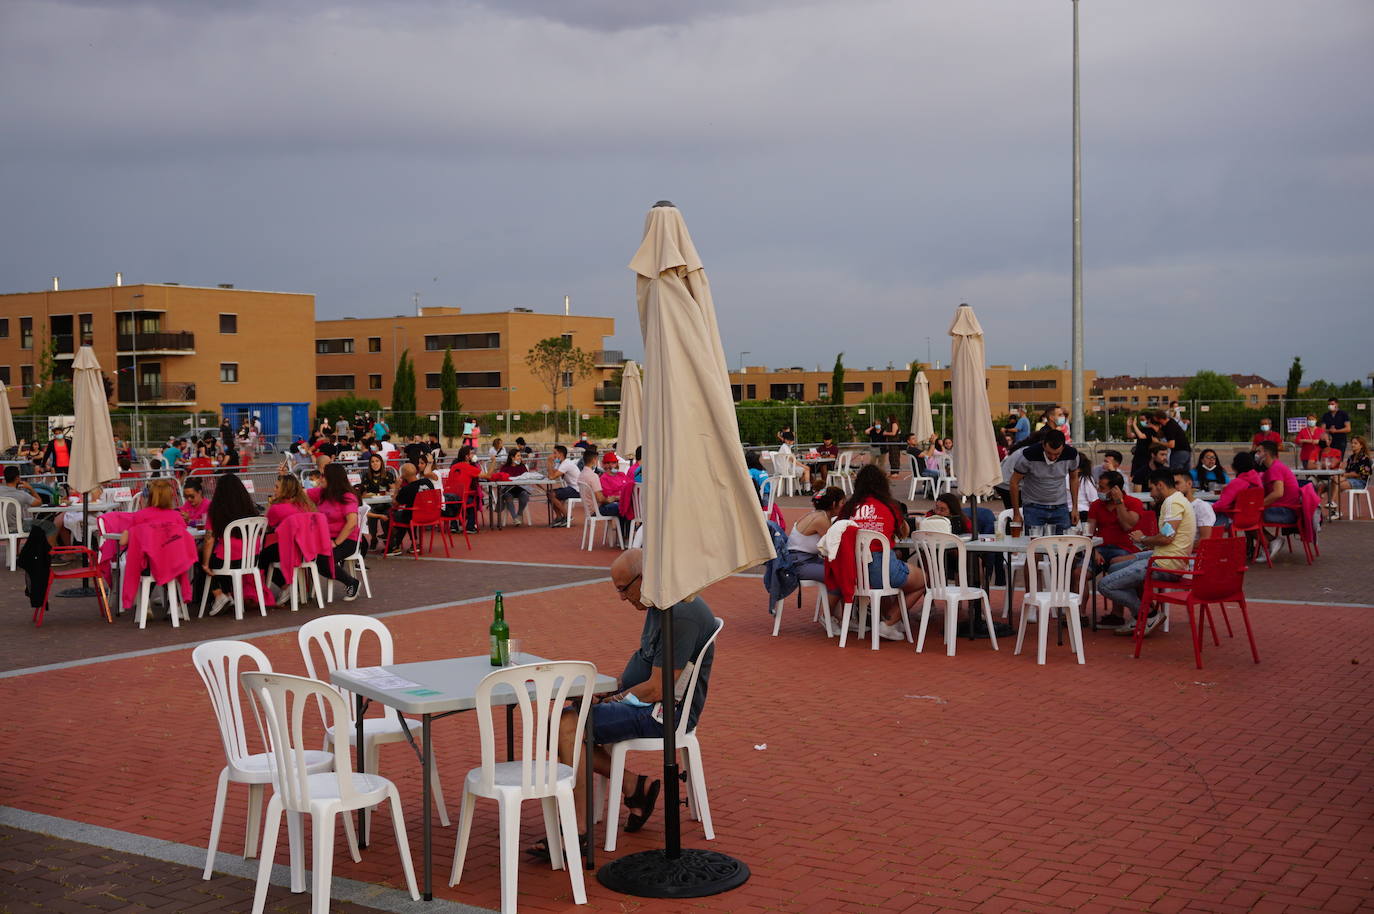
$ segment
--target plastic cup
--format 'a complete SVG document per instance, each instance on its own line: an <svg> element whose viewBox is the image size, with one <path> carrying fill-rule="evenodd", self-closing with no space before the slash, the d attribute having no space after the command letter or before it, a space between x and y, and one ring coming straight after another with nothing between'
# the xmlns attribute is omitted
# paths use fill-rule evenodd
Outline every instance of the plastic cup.
<svg viewBox="0 0 1374 914"><path fill-rule="evenodd" d="M507 642L508 647L507 658L507 665L510 666L518 665L525 662L518 657L523 651L523 640L519 638L510 638Z"/></svg>

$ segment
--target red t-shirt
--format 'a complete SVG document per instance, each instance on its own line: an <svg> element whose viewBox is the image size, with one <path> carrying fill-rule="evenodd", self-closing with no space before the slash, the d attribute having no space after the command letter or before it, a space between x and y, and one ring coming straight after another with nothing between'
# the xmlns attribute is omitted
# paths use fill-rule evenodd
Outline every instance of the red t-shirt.
<svg viewBox="0 0 1374 914"><path fill-rule="evenodd" d="M1318 461L1321 450L1321 438L1324 431L1319 427L1303 427L1294 438L1300 447L1299 458L1302 462Z"/></svg>
<svg viewBox="0 0 1374 914"><path fill-rule="evenodd" d="M1094 522L1097 536L1102 537L1103 545L1122 548L1132 553L1138 552L1139 548L1131 539L1128 532L1122 528L1115 509L1100 499L1096 499L1090 505L1088 511L1088 519ZM1123 503L1128 511L1135 513L1143 520L1148 514L1140 500L1128 495L1123 494ZM1141 522L1137 521L1136 529L1141 526Z"/></svg>
<svg viewBox="0 0 1374 914"><path fill-rule="evenodd" d="M1282 445L1282 436L1277 432L1272 430L1268 432L1258 432L1252 438L1252 446L1259 446L1262 441L1271 441L1280 446Z"/></svg>
<svg viewBox="0 0 1374 914"><path fill-rule="evenodd" d="M894 509L874 498L868 497L857 506L851 518L859 529L882 533L889 543L893 540L897 527L897 519ZM872 548L877 552L880 548L875 544Z"/></svg>
<svg viewBox="0 0 1374 914"><path fill-rule="evenodd" d="M481 466L470 463L455 463L450 469L444 481L443 491L448 494L463 496L471 491L481 473Z"/></svg>

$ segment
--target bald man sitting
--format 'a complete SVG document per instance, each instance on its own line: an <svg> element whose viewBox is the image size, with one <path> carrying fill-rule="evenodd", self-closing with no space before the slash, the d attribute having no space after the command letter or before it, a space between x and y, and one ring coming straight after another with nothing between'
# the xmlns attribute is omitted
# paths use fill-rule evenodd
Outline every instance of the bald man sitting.
<svg viewBox="0 0 1374 914"><path fill-rule="evenodd" d="M621 691L599 698L591 708L588 721L596 747L593 759L594 771L607 777L610 773L610 755L602 746L630 739L663 736L662 723L654 716L654 707L662 698L663 651L661 643L663 611L646 607L641 601L643 561L641 550L631 548L620 555L611 567L611 578L621 600L644 615L639 647L631 654L620 677ZM716 630L716 620L707 604L700 597L672 605L674 640L673 668L676 681L688 663L697 660L700 672L691 708L687 709L689 729L695 727L706 700L714 650L701 657L702 650ZM641 829L654 812L662 783L639 774L632 786L629 777L624 782L625 804L630 810L625 830L632 833ZM560 760L572 759L576 742L577 713L567 712L561 719L559 746ZM585 822L584 780L580 767L584 755L579 757L579 771L574 781L578 822ZM547 847L541 843L530 850L537 856L547 855Z"/></svg>
<svg viewBox="0 0 1374 914"><path fill-rule="evenodd" d="M411 517L417 494L422 490L435 488L432 481L419 473L415 464L409 462L402 464L393 495L391 519L407 524ZM387 555L394 556L402 554L400 543L408 528L393 526L390 531ZM418 548L416 536L412 536L412 545Z"/></svg>

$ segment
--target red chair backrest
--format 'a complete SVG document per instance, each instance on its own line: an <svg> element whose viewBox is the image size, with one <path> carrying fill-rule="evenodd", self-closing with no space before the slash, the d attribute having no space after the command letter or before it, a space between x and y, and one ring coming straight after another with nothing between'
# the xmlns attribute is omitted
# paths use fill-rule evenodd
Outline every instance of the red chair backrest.
<svg viewBox="0 0 1374 914"><path fill-rule="evenodd" d="M1258 529L1261 524L1264 494L1262 488L1254 487L1241 492L1235 499L1232 515L1232 532L1240 532Z"/></svg>
<svg viewBox="0 0 1374 914"><path fill-rule="evenodd" d="M1191 592L1195 602L1234 600L1243 597L1243 581L1246 564L1245 558L1246 544L1240 537L1212 537L1198 543Z"/></svg>
<svg viewBox="0 0 1374 914"><path fill-rule="evenodd" d="M191 460L190 467L192 469L199 469L213 466L213 461L207 457L196 457Z"/></svg>
<svg viewBox="0 0 1374 914"><path fill-rule="evenodd" d="M414 504L411 519L411 525L418 525L440 523L443 504L443 495L439 490L429 489L417 493Z"/></svg>
<svg viewBox="0 0 1374 914"><path fill-rule="evenodd" d="M386 462L389 467L397 468L401 466L403 456L404 456L403 452L398 450L390 452L386 456Z"/></svg>

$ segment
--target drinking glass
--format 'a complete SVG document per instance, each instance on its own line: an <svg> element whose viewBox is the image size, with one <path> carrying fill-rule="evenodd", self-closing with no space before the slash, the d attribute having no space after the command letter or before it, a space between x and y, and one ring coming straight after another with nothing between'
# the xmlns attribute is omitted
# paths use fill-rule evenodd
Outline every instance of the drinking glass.
<svg viewBox="0 0 1374 914"><path fill-rule="evenodd" d="M521 664L526 662L519 657L523 650L523 639L517 638L512 638L508 639L508 646L507 665L512 666Z"/></svg>

